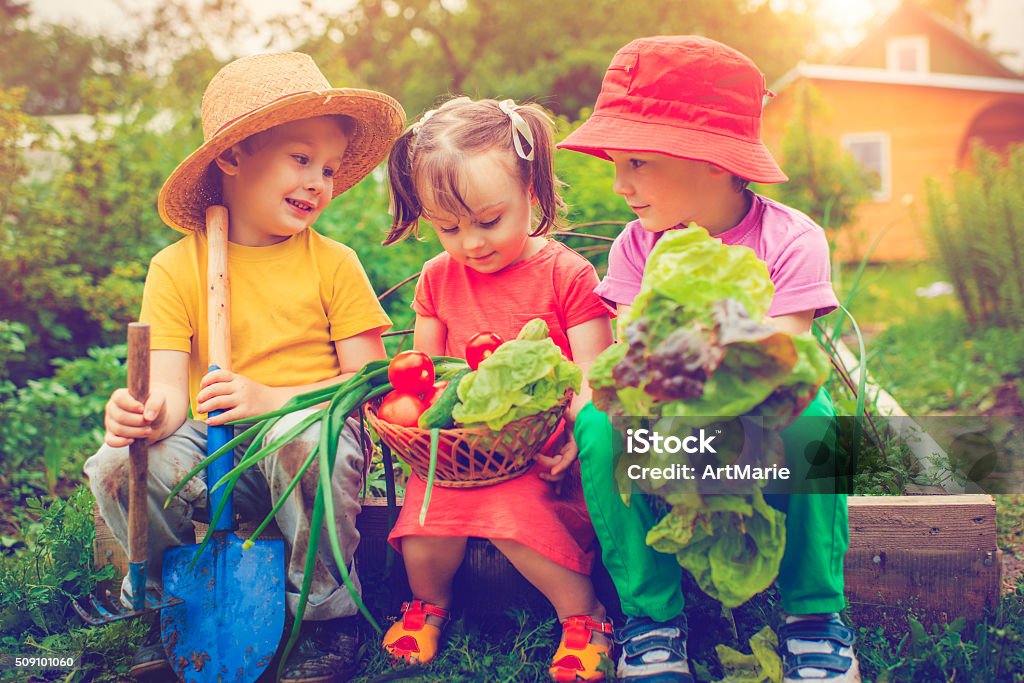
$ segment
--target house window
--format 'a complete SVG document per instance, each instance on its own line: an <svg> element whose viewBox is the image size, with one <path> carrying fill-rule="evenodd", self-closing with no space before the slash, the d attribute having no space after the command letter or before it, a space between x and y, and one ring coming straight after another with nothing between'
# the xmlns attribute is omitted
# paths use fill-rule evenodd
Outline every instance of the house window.
<svg viewBox="0 0 1024 683"><path fill-rule="evenodd" d="M916 36L904 36L890 38L886 44L886 69L905 72L925 73L929 71L929 43L926 36L920 35Z"/></svg>
<svg viewBox="0 0 1024 683"><path fill-rule="evenodd" d="M889 133L879 132L872 133L854 133L843 135L840 141L841 145L868 174L868 182L874 201L888 201L891 196L891 163Z"/></svg>

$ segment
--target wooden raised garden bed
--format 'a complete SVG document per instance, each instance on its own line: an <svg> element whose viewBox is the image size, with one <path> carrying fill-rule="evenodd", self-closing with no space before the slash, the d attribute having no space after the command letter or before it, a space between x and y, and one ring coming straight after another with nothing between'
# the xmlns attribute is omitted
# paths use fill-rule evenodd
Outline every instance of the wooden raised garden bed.
<svg viewBox="0 0 1024 683"><path fill-rule="evenodd" d="M996 546L996 512L994 499L986 494L882 496L850 496L849 501L850 548L845 561L846 592L852 612L876 615L897 608L905 615L908 609L924 618L944 622L960 616L974 620L998 606L1001 574L1000 554ZM487 541L475 540L470 545L458 593L461 600L479 610L501 612L524 601L543 605L543 598L518 573L497 549ZM363 537L356 555L362 577L373 576L386 565L388 512L384 499L368 498L357 523ZM94 556L97 566L113 563L123 575L128 559L97 513ZM614 592L603 570L594 572L599 592L609 603L614 603ZM401 559L393 559L393 588L400 598L405 590Z"/></svg>

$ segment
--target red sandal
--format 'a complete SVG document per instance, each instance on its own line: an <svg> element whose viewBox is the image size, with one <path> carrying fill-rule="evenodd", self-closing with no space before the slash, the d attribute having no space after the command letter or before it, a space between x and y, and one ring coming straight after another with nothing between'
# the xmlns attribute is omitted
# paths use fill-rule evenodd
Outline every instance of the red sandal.
<svg viewBox="0 0 1024 683"><path fill-rule="evenodd" d="M554 656L552 665L549 669L549 675L553 681L567 682L584 681L604 681L604 675L598 668L603 657L610 657L610 644L601 644L590 642L593 632L607 634L610 642L613 631L612 621L596 622L587 615L570 617L562 622L563 634L562 642Z"/></svg>
<svg viewBox="0 0 1024 683"><path fill-rule="evenodd" d="M403 603L401 618L393 624L384 636L383 647L392 657L410 664L425 664L431 661L437 652L442 630L450 618L449 611L438 606L418 600ZM442 619L444 623L440 627L426 622L427 615Z"/></svg>

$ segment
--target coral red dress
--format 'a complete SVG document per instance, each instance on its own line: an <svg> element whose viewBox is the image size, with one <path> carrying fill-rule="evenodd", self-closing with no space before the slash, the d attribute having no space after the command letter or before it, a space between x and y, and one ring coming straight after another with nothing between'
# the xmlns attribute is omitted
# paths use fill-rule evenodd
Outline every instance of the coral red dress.
<svg viewBox="0 0 1024 683"><path fill-rule="evenodd" d="M551 241L533 256L493 274L482 274L461 265L443 253L425 263L412 307L421 316L438 318L447 328L445 354L463 358L466 343L476 332L491 331L507 340L513 339L527 321L540 316L549 325L551 338L571 360L566 330L609 313L594 292L599 280L589 261L559 242ZM556 495L554 485L538 477L539 465L535 465L522 476L494 485L469 489L433 488L425 526L420 526L418 519L426 487L424 480L413 474L407 484L404 506L388 540L401 552L401 538L408 536L438 536L475 537L515 541L576 572L589 574L594 556L595 537L582 494L578 466L574 465L564 479L561 493ZM557 433L545 448L549 454L557 450Z"/></svg>

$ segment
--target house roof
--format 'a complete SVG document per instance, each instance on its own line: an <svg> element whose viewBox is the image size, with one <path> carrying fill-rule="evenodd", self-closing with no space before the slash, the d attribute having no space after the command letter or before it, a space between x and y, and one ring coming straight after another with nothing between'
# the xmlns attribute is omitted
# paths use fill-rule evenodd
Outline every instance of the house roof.
<svg viewBox="0 0 1024 683"><path fill-rule="evenodd" d="M863 40L840 56L835 63L844 66L868 66L871 51L875 49L889 37L906 32L908 27L913 27L918 31L926 31L937 37L944 38L973 61L976 68L984 70L990 77L1021 78L1021 75L1006 66L992 53L971 36L961 27L946 17L930 11L911 0L903 0L897 8L880 24L868 32Z"/></svg>
<svg viewBox="0 0 1024 683"><path fill-rule="evenodd" d="M807 64L801 64L791 70L771 86L771 90L777 93L799 78L880 84L901 85L1014 94L1024 94L1024 78L1001 78L954 74L909 72L867 67Z"/></svg>
<svg viewBox="0 0 1024 683"><path fill-rule="evenodd" d="M904 0L892 14L868 33L864 40L841 56L835 64L799 64L772 85L773 92L778 92L800 77L824 80L916 86L1016 94L1024 94L1024 77L1005 66L992 54L951 21L925 9L910 0ZM946 71L912 72L882 68L880 55L884 55L885 43L889 38L907 35L908 31L927 34L931 39L941 40L948 49L932 52L948 67ZM953 49L963 56L959 59L950 58L949 54Z"/></svg>

